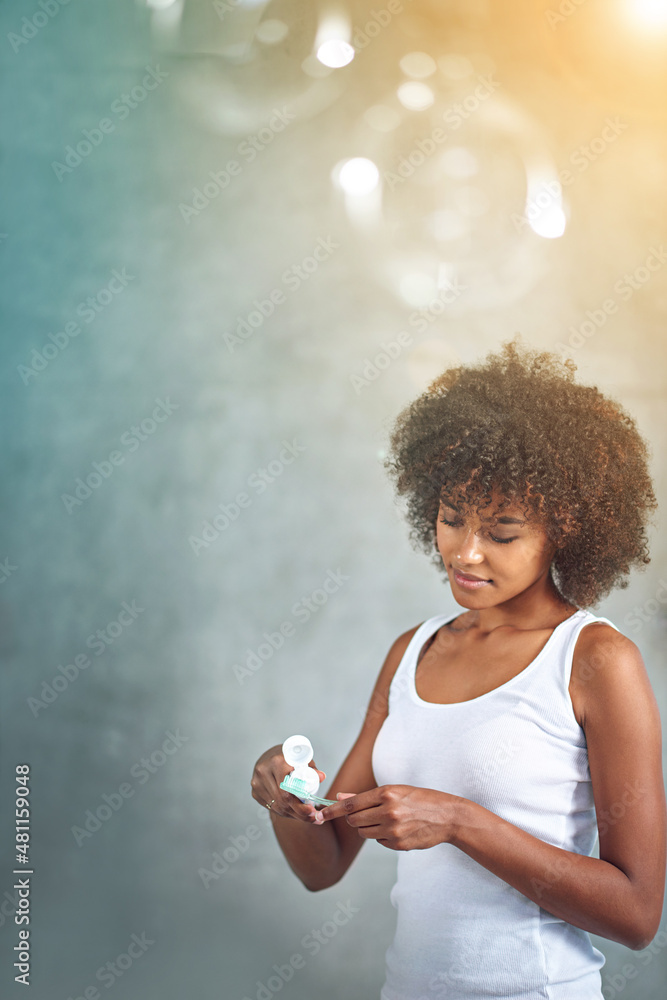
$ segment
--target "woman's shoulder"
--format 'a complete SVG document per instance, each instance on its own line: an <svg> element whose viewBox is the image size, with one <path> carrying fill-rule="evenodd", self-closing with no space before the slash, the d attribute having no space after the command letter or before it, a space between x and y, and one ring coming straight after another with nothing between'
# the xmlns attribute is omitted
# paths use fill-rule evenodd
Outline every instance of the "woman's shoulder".
<svg viewBox="0 0 667 1000"><path fill-rule="evenodd" d="M401 633L393 642L387 654L378 678L378 685L387 690L395 673L403 659L412 640L419 630L426 622L424 621Z"/></svg>
<svg viewBox="0 0 667 1000"><path fill-rule="evenodd" d="M605 649L615 652L639 650L635 643L608 620L599 620L593 616L588 619L584 618L584 623L579 632L575 647L575 659Z"/></svg>
<svg viewBox="0 0 667 1000"><path fill-rule="evenodd" d="M390 649L388 656L395 660L397 665L403 657L413 638L425 622L420 623L405 631L398 636L394 641Z"/></svg>
<svg viewBox="0 0 667 1000"><path fill-rule="evenodd" d="M573 652L572 661L572 680L582 697L601 699L608 689L616 687L625 680L634 680L635 683L646 677L646 670L640 649L632 640L610 623L593 619L585 623L579 632Z"/></svg>

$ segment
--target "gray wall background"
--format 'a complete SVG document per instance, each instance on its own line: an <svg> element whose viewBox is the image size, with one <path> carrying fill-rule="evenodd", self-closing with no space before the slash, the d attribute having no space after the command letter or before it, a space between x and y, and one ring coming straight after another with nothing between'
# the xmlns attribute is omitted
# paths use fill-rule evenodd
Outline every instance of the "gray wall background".
<svg viewBox="0 0 667 1000"><path fill-rule="evenodd" d="M624 301L610 289L666 239L664 38L611 28L607 8L594 0L552 27L542 4L410 3L344 68L310 86L299 66L310 51L316 7L293 1L254 7L254 15L282 19L291 27L286 41L243 69L221 56L248 11L218 17L209 4L186 2L177 31L161 15L129 0L71 0L32 32L23 22L44 8L23 0L0 8L2 63L3 438L1 559L11 568L0 586L3 798L0 938L2 990L23 996L13 982L12 774L17 762L32 767L32 991L37 1000L84 997L87 987L125 998L251 998L298 951L306 960L280 992L290 999L378 996L395 921L389 898L397 856L370 841L340 885L310 895L290 872L248 787L253 763L264 749L299 731L311 736L318 764L332 780L354 739L381 662L397 634L432 615L455 610L454 599L424 555L413 551L380 462L393 417L446 363L477 360L519 331L532 346L555 350L611 294L620 307L594 335L568 344L582 381L596 384L625 403L651 444L656 491L664 508L666 267ZM415 221L432 192L418 177L385 190L385 228L364 235L353 225L329 174L343 157L369 154L387 171L432 127L409 116L391 136L363 129L363 113L372 104L387 103L400 80L397 59L413 50L466 56L501 83L500 110L465 124L465 141L479 157L486 214L468 213L469 234L450 255L468 289L382 373L357 394L349 378L408 324L415 307L396 294L401 266L423 249ZM560 170L616 116L623 124L617 140L580 170L566 192L570 222L562 239L545 240L511 221L526 198L521 149L537 141ZM652 534L652 564L598 607L639 645L663 712L666 563L663 509ZM667 963L664 945L637 954L594 936L605 956L605 997L658 998ZM283 105L296 117L188 224L178 207ZM233 353L224 336L276 287L287 292L281 275L311 253L320 237L340 245ZM242 684L233 670L287 619L296 633ZM189 539L245 489L252 502L197 555ZM52 165L107 115L115 126L78 165L58 178ZM124 460L70 513L61 497L118 449ZM20 374L55 333L77 319L82 331L28 380ZM122 120L111 106L157 65L168 76ZM331 920L340 902L359 910L315 955L302 944L303 936ZM347 577L309 621L298 621L292 607L321 586L329 571ZM248 480L294 439L302 451L261 494ZM125 952L133 934L154 942L123 973L100 984L95 971ZM88 324L77 309L123 269L132 279ZM198 872L245 835L250 824L258 836L207 888ZM87 838L72 833L125 782L135 791ZM96 657L86 639L116 620L124 602L142 609ZM172 401L173 413L132 450L123 434L152 415L157 399ZM91 663L41 707L32 702L81 653ZM139 762L159 750L169 730L183 735L183 745L146 775ZM471 84L439 77L445 107ZM380 7L358 2L349 9L361 29ZM508 106L531 127L504 126ZM638 606L646 619L636 631L628 618Z"/></svg>

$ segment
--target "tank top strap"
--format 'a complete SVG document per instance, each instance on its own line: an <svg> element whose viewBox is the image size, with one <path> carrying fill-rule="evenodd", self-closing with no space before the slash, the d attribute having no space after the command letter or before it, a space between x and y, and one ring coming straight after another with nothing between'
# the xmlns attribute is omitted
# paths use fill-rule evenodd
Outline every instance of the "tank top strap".
<svg viewBox="0 0 667 1000"><path fill-rule="evenodd" d="M559 680L566 692L569 687L573 663L573 655L577 640L582 630L585 626L594 622L601 622L612 626L616 631L620 631L612 621L605 617L596 615L585 609L580 609L566 620L569 627L564 629L561 637L561 656L552 656L552 662L560 667L561 673Z"/></svg>
<svg viewBox="0 0 667 1000"><path fill-rule="evenodd" d="M585 609L579 609L568 618L563 620L552 632L548 640L529 666L499 690L507 689L511 682L515 694L534 684L539 675L539 685L550 687L552 692L569 703L569 690L575 644L582 628L593 622L604 622L619 631L616 625L606 617L596 615ZM406 696L410 690L420 652L431 637L443 626L453 621L461 614L460 610L453 614L444 614L433 616L422 623L414 633L393 676L389 691L390 708L399 697ZM474 699L470 702L461 703L471 705L480 699Z"/></svg>
<svg viewBox="0 0 667 1000"><path fill-rule="evenodd" d="M411 677L415 671L417 659L423 647L432 636L444 625L455 620L461 614L460 610L452 614L444 614L433 616L422 623L417 629L410 641L395 672L390 685L389 694L389 707L402 694L407 694L411 684Z"/></svg>

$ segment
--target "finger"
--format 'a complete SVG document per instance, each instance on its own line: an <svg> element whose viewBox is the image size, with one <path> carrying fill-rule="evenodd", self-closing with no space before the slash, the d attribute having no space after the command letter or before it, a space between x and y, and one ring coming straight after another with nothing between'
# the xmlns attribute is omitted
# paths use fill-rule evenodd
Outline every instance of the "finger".
<svg viewBox="0 0 667 1000"><path fill-rule="evenodd" d="M341 797L337 802L332 805L327 806L320 810L320 815L324 822L344 816L349 814L349 810L346 809L345 802L348 798L352 798L355 796L346 794L345 799Z"/></svg>
<svg viewBox="0 0 667 1000"><path fill-rule="evenodd" d="M314 822L316 817L316 811L313 803L303 803L295 796L282 790L281 795L281 807L285 809L285 814L297 820ZM278 802L272 808L274 811Z"/></svg>
<svg viewBox="0 0 667 1000"><path fill-rule="evenodd" d="M350 814L345 817L348 825L358 828L360 831L365 828L377 828L381 825L386 824L387 816L380 807L370 807L365 809L359 809Z"/></svg>
<svg viewBox="0 0 667 1000"><path fill-rule="evenodd" d="M369 825L371 826L358 827L357 831L360 836L365 839L373 839L386 845L389 841L381 839L383 834L387 834L385 828L380 825Z"/></svg>
<svg viewBox="0 0 667 1000"><path fill-rule="evenodd" d="M296 819L313 821L314 809L312 803L302 803L298 797L279 786L287 774L291 773L291 769L281 768L273 772L273 789L266 800L266 804L272 802L271 810L274 814Z"/></svg>
<svg viewBox="0 0 667 1000"><path fill-rule="evenodd" d="M280 788L276 784L272 791L268 793L263 804L271 805L270 812L274 815L311 822L315 821L315 810L312 803L304 803L296 796Z"/></svg>
<svg viewBox="0 0 667 1000"><path fill-rule="evenodd" d="M366 809L372 806L380 804L377 798L377 790L374 789L369 791L360 793L338 793L338 801L322 810L322 816L325 821L343 816L347 816L356 811Z"/></svg>
<svg viewBox="0 0 667 1000"><path fill-rule="evenodd" d="M311 766L318 774L320 782L324 781L326 777L326 773L317 768L314 762L315 761L311 761L309 766Z"/></svg>

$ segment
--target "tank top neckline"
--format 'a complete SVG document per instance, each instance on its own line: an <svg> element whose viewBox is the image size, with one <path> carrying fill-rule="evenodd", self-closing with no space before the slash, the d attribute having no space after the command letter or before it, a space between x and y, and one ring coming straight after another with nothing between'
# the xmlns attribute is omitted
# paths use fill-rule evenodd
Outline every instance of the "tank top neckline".
<svg viewBox="0 0 667 1000"><path fill-rule="evenodd" d="M535 657L524 669L502 684L479 696L459 702L449 703L430 702L421 698L416 689L416 670L419 654L428 639L440 628L457 618L460 612L450 617L442 615L430 619L431 622L440 622L435 627L433 632L429 633L413 653L408 664L409 683L408 688L411 699L421 706L438 709L450 709L468 705L474 705L490 697L499 691L503 691L507 689L521 678L525 677L541 660L547 652L558 631L565 625L580 615L584 615L588 613L585 609L579 609L556 626L542 648ZM427 622L424 622L415 636Z"/></svg>

